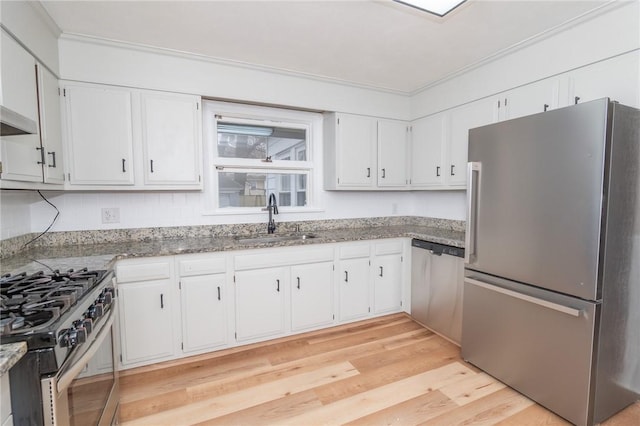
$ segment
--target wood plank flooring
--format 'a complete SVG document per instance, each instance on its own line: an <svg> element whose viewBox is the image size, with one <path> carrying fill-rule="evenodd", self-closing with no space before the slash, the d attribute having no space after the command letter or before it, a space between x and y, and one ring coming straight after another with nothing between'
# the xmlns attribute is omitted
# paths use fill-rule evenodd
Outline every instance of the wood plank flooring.
<svg viewBox="0 0 640 426"><path fill-rule="evenodd" d="M403 313L271 341L126 371L122 372L120 420L122 425L338 425L450 425L461 424L515 426L568 425L565 421L462 360L457 346L417 324ZM608 426L640 425L640 402L629 407L602 424Z"/></svg>

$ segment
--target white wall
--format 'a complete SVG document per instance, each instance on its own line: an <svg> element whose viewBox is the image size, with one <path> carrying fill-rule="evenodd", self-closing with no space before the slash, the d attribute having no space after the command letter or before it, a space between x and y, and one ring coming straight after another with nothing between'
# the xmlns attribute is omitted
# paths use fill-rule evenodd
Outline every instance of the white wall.
<svg viewBox="0 0 640 426"><path fill-rule="evenodd" d="M4 190L0 192L0 241L9 238L26 234L31 232L32 223L31 218L31 208L37 204L39 197L34 191L10 191Z"/></svg>

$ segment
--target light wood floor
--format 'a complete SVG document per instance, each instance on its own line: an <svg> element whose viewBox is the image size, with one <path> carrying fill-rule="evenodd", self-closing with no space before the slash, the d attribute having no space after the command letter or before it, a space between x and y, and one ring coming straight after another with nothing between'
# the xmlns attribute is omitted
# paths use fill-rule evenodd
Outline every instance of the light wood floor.
<svg viewBox="0 0 640 426"><path fill-rule="evenodd" d="M462 360L458 347L418 325L403 313L277 340L122 372L121 381L121 422L125 425L248 425L271 424L311 425L330 424L374 425L460 424L539 425L564 425L568 423ZM636 403L605 422L606 426L640 425L640 403Z"/></svg>

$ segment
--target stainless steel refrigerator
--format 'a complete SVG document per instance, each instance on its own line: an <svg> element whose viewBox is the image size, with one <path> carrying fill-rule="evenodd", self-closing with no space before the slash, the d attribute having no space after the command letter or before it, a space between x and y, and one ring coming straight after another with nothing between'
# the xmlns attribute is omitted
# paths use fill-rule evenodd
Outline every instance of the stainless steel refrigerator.
<svg viewBox="0 0 640 426"><path fill-rule="evenodd" d="M463 358L535 401L575 424L589 425L602 421L640 398L640 111L602 99L473 129L469 131L468 200L462 342Z"/></svg>

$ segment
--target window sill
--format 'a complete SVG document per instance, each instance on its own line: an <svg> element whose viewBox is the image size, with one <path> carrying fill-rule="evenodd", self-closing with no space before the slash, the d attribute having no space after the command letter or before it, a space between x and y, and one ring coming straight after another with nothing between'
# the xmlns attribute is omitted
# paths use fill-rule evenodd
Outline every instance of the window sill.
<svg viewBox="0 0 640 426"><path fill-rule="evenodd" d="M206 211L201 214L204 216L213 216L236 215L258 215L262 216L268 212L262 208L226 208L224 209L218 209ZM325 211L324 209L315 207L278 207L279 211L279 214L284 214L293 213L297 214L302 213L320 213Z"/></svg>

